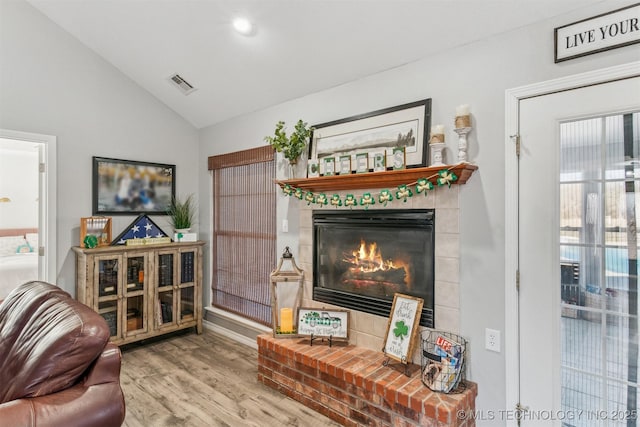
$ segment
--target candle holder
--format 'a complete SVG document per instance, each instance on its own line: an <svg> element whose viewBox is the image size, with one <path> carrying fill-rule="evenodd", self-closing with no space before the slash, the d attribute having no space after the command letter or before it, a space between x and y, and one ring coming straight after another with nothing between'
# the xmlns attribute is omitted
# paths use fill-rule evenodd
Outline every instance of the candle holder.
<svg viewBox="0 0 640 427"><path fill-rule="evenodd" d="M460 163L468 161L467 152L468 143L467 142L467 134L472 130L471 121L471 117L469 113L469 106L465 104L456 108L455 126L454 130L458 135L458 160Z"/></svg>
<svg viewBox="0 0 640 427"><path fill-rule="evenodd" d="M302 303L304 271L296 265L295 260L288 247L286 247L276 269L270 273L272 317L273 323L273 338L293 338L297 337L298 311Z"/></svg>
<svg viewBox="0 0 640 427"><path fill-rule="evenodd" d="M467 149L468 145L467 138L468 133L471 131L472 127L464 127L460 128L455 128L454 130L458 135L458 162L467 162L468 160L467 153Z"/></svg>
<svg viewBox="0 0 640 427"><path fill-rule="evenodd" d="M445 163L443 161L443 150L446 144L442 142L437 143L431 143L430 146L431 158L431 162L430 166L445 166Z"/></svg>

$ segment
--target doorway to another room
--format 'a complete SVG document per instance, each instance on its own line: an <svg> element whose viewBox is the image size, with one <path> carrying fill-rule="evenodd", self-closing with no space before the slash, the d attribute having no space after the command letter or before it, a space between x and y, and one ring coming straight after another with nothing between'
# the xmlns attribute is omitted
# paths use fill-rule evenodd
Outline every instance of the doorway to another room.
<svg viewBox="0 0 640 427"><path fill-rule="evenodd" d="M29 280L42 280L55 283L55 137L51 136L0 129L0 299L5 298L13 288Z"/></svg>

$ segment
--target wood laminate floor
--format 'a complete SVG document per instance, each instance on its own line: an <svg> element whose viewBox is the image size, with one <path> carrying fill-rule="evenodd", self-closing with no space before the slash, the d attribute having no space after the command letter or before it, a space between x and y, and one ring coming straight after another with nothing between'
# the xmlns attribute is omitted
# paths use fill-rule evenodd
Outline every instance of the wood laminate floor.
<svg viewBox="0 0 640 427"><path fill-rule="evenodd" d="M206 329L203 334L198 335L193 332L123 349L121 383L126 403L126 415L124 426L130 427L219 426L339 426L335 422L295 401L257 382L257 351Z"/></svg>

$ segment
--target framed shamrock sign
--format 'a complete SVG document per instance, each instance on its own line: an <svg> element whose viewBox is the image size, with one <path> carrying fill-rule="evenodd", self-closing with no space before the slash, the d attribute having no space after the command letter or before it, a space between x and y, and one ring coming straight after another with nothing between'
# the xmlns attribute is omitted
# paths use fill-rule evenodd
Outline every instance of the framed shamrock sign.
<svg viewBox="0 0 640 427"><path fill-rule="evenodd" d="M387 357L398 361L404 364L410 363L417 335L420 317L424 301L420 298L402 294L395 293L392 307L391 309L383 351Z"/></svg>

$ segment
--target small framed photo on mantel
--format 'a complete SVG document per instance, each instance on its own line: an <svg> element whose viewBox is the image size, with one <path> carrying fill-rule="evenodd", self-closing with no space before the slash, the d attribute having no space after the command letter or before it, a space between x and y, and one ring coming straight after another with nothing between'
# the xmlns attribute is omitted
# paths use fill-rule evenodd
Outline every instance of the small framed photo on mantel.
<svg viewBox="0 0 640 427"><path fill-rule="evenodd" d="M393 170L401 170L405 169L405 162L406 156L404 147L395 147L392 151Z"/></svg>
<svg viewBox="0 0 640 427"><path fill-rule="evenodd" d="M360 153L356 154L355 166L356 172L357 173L365 173L369 171L369 167L368 162L369 154L365 152L364 153Z"/></svg>
<svg viewBox="0 0 640 427"><path fill-rule="evenodd" d="M331 176L335 174L335 158L333 157L327 157L323 159L323 170L321 170L321 173L325 176Z"/></svg>
<svg viewBox="0 0 640 427"><path fill-rule="evenodd" d="M307 171L307 176L311 178L312 177L318 177L320 172L319 163L317 159L309 159L307 165L308 173Z"/></svg>
<svg viewBox="0 0 640 427"><path fill-rule="evenodd" d="M351 174L352 170L351 163L351 156L349 155L343 155L339 157L340 164L339 162L339 174L342 175L347 175Z"/></svg>
<svg viewBox="0 0 640 427"><path fill-rule="evenodd" d="M312 341L317 338L326 338L330 339L330 343L335 340L339 340L348 342L349 322L349 311L345 310L333 310L313 308L298 308L298 336L305 336L311 338Z"/></svg>
<svg viewBox="0 0 640 427"><path fill-rule="evenodd" d="M386 156L385 152L375 152L377 153L373 153L372 159L373 167L373 171L376 172L382 172L386 171Z"/></svg>

